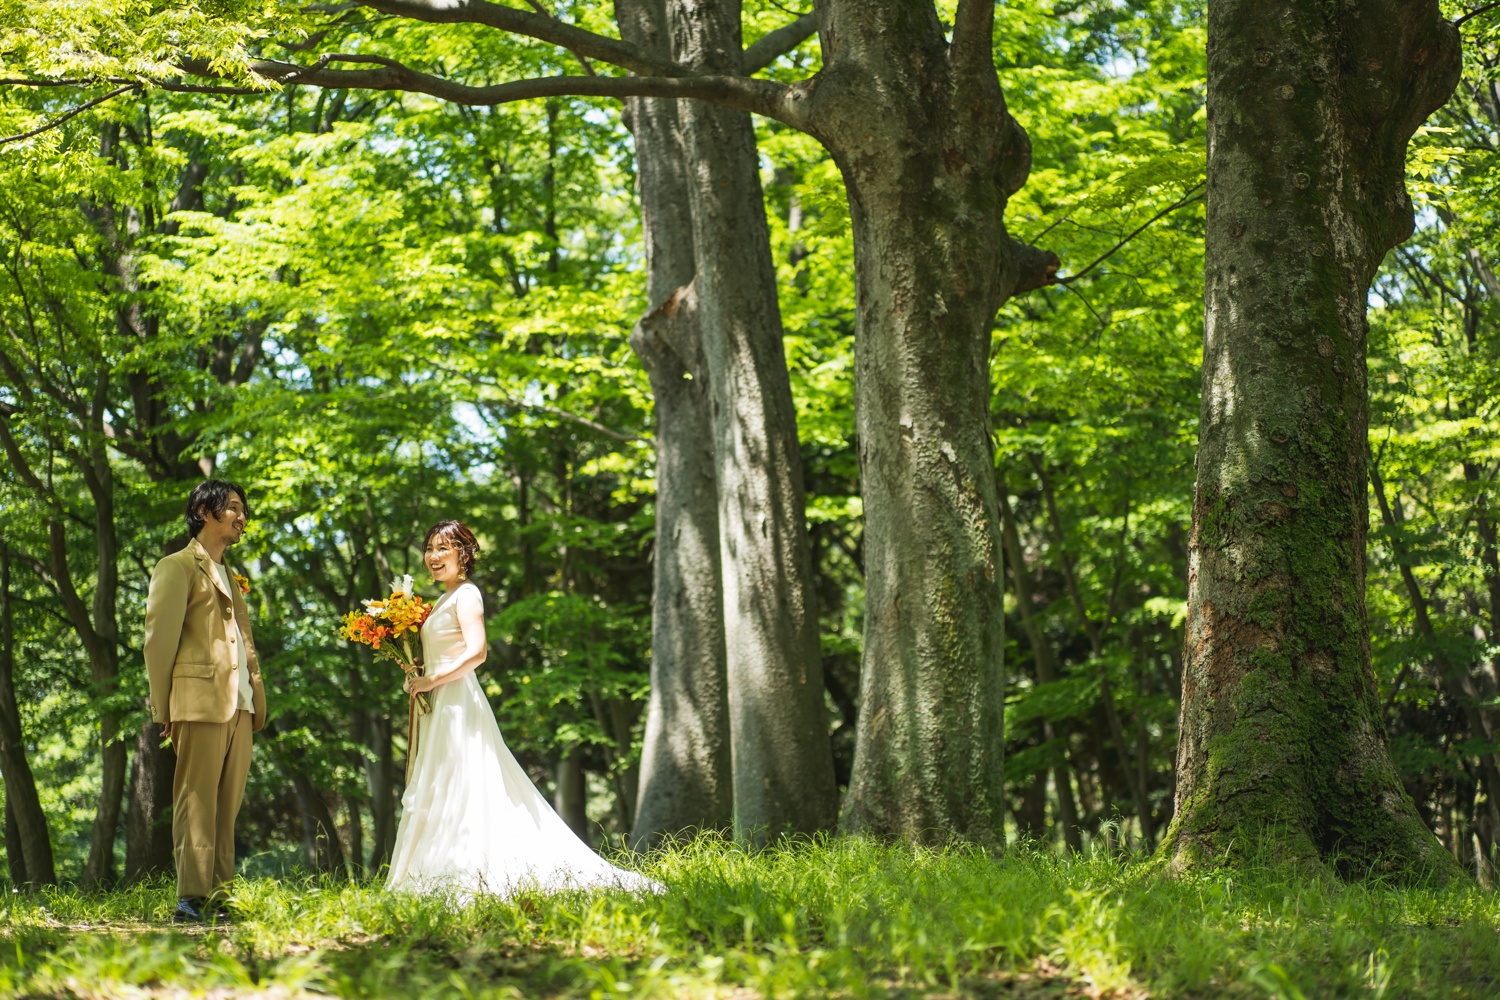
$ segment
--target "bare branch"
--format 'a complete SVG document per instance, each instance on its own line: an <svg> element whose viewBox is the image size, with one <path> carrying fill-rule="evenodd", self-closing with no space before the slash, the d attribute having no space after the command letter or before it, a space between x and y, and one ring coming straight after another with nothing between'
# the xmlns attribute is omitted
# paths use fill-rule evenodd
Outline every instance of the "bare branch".
<svg viewBox="0 0 1500 1000"><path fill-rule="evenodd" d="M1083 277L1118 251L1157 221L1176 210L1203 198L1201 190L1207 181L1200 181L1191 188L1185 196L1157 213L1123 238L1102 255L1076 273L1058 280L1059 284L1068 285Z"/></svg>
<svg viewBox="0 0 1500 1000"><path fill-rule="evenodd" d="M794 49L817 30L817 16L815 12L803 15L796 20L763 36L746 48L742 55L742 72L751 75L765 69L779 58Z"/></svg>
<svg viewBox="0 0 1500 1000"><path fill-rule="evenodd" d="M53 120L27 132L0 138L0 145L26 140L56 128L85 111L104 103L120 95L138 88L140 84L130 83L72 109Z"/></svg>
<svg viewBox="0 0 1500 1000"><path fill-rule="evenodd" d="M379 57L352 58L336 55L320 58L321 65L306 66L272 61L253 62L251 70L269 81L339 88L402 91L426 94L458 105L491 106L546 97L601 97L618 99L637 97L696 98L773 118L799 129L807 129L806 115L796 89L776 82L736 76L631 77L547 77L476 87L427 74ZM339 61L377 62L380 68L367 70L328 69L327 62Z"/></svg>
<svg viewBox="0 0 1500 1000"><path fill-rule="evenodd" d="M1456 28L1461 26L1468 21L1478 16L1500 7L1500 0L1495 1L1468 12L1453 22L1453 26Z"/></svg>
<svg viewBox="0 0 1500 1000"><path fill-rule="evenodd" d="M614 65L644 76L686 76L691 72L673 61L653 56L626 42L569 25L555 18L480 0L361 0L363 6L385 13L433 23L474 23L552 43L581 55Z"/></svg>

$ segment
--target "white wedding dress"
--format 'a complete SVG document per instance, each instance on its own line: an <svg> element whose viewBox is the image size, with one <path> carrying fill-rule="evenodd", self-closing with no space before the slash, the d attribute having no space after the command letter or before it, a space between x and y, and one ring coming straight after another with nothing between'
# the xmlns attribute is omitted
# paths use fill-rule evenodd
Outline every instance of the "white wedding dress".
<svg viewBox="0 0 1500 1000"><path fill-rule="evenodd" d="M663 887L643 876L609 864L581 841L550 806L506 747L492 711L474 671L458 680L431 690L431 712L421 718L417 754L402 801L403 808L387 882L390 890L453 893L462 901L479 894L507 896L520 892L602 888L659 892ZM455 602L465 588L480 596L473 582L465 582L439 599L420 633L427 674L438 678L455 666L465 650Z"/></svg>

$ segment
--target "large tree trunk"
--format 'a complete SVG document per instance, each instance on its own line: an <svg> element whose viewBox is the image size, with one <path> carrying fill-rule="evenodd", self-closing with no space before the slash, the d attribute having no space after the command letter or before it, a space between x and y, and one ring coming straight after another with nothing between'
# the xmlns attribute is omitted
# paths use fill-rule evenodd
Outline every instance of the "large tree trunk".
<svg viewBox="0 0 1500 1000"><path fill-rule="evenodd" d="M633 99L627 104L627 121L634 135L648 268L647 297L650 309L632 333L631 344L651 380L655 412L656 483L651 678L632 843L639 850L667 836L696 829L727 829L734 819L716 481L709 399L710 376L703 359L697 302L692 285L695 264L689 182L677 100ZM669 54L664 0L620 0L616 10L622 37L659 54Z"/></svg>
<svg viewBox="0 0 1500 1000"><path fill-rule="evenodd" d="M6 798L6 845L13 884L55 884L56 876L47 821L40 804L36 786L26 753L14 683L14 621L11 600L10 551L0 542L0 776L4 782Z"/></svg>
<svg viewBox="0 0 1500 1000"><path fill-rule="evenodd" d="M820 6L825 66L816 94L818 127L848 187L857 260L856 424L865 518L866 610L857 752L843 820L847 829L926 843L955 838L997 847L1003 839L1003 674L1002 560L990 432L988 363L991 327L998 306L1017 288L1020 261L1002 223L1006 202L1029 170L1029 140L1007 112L991 57L992 5L964 4L951 48L930 4L827 4Z"/></svg>
<svg viewBox="0 0 1500 1000"><path fill-rule="evenodd" d="M1415 128L1450 95L1458 79L1458 37L1432 0L1376 0L1353 6L1301 0L1212 0L1209 10L1206 319L1198 472L1194 504L1175 818L1163 845L1175 869L1265 851L1275 858L1306 864L1330 863L1343 873L1457 870L1406 796L1387 750L1371 669L1364 595L1367 494L1366 295L1384 253L1412 232L1413 213L1404 184L1405 147Z"/></svg>
<svg viewBox="0 0 1500 1000"><path fill-rule="evenodd" d="M753 127L748 113L687 100L679 107L692 167L691 194L698 299L704 361L709 376L721 555L736 830L752 838L829 829L836 820L837 794L827 722L796 421L783 347L774 263L771 256ZM679 61L704 72L739 73L741 66L740 3L733 0L672 0L674 47Z"/></svg>

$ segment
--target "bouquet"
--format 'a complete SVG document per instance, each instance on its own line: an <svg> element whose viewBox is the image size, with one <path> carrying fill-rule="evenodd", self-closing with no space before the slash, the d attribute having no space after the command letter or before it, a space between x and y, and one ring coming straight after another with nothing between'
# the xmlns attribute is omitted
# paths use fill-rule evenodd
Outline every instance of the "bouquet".
<svg viewBox="0 0 1500 1000"><path fill-rule="evenodd" d="M340 633L341 638L370 646L373 650L394 660L408 678L422 675L423 670L412 650L412 639L430 615L433 606L412 592L412 576L408 574L391 584L390 594L385 600L363 600L364 611L351 611L344 617ZM430 701L424 692L416 695L419 714L430 712Z"/></svg>

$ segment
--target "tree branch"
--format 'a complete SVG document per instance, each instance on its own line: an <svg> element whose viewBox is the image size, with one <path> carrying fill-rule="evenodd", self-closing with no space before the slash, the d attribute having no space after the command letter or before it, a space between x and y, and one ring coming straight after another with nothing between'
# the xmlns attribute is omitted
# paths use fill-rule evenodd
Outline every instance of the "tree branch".
<svg viewBox="0 0 1500 1000"><path fill-rule="evenodd" d="M1016 284L1011 294L1016 295L1058 283L1056 273L1060 267L1060 260L1054 252L1046 250L1012 239L1011 243L1018 274Z"/></svg>
<svg viewBox="0 0 1500 1000"><path fill-rule="evenodd" d="M49 79L15 78L0 79L0 86L18 86L44 88L55 87L86 87L101 83L130 84L138 86L147 85L171 92L198 93L233 96L261 95L271 93L265 88L251 88L222 85L204 85L186 84L173 80L139 80L123 77L102 77L97 79L75 78Z"/></svg>
<svg viewBox="0 0 1500 1000"><path fill-rule="evenodd" d="M136 83L130 83L72 109L53 120L27 132L0 138L0 145L23 141L59 127L74 117L129 91L137 89L140 85Z"/></svg>
<svg viewBox="0 0 1500 1000"><path fill-rule="evenodd" d="M1191 188L1185 196L1157 213L1123 238L1107 251L1078 272L1061 279L1057 283L1066 285L1079 280L1118 251L1157 221L1174 211L1203 197L1199 190L1205 186L1206 181L1200 181Z"/></svg>
<svg viewBox="0 0 1500 1000"><path fill-rule="evenodd" d="M481 87L463 84L421 72L382 57L331 54L311 66L271 61L254 62L250 69L263 78L280 84L295 83L322 87L414 92L426 94L452 103L473 106L492 106L530 99L553 97L603 97L617 99L632 97L694 98L763 115L804 131L808 127L799 89L775 82L736 76L630 77L546 77ZM330 62L360 62L377 64L377 69L349 70L327 68ZM186 68L191 72L208 72L207 65L196 64Z"/></svg>
<svg viewBox="0 0 1500 1000"><path fill-rule="evenodd" d="M1468 21L1478 16L1500 7L1500 0L1495 1L1468 12L1453 22L1453 27L1458 28Z"/></svg>
<svg viewBox="0 0 1500 1000"><path fill-rule="evenodd" d="M1474 269L1481 284L1489 295L1498 302L1500 302L1500 281L1476 248L1471 248L1466 251L1469 262Z"/></svg>
<svg viewBox="0 0 1500 1000"><path fill-rule="evenodd" d="M959 0L955 16L952 38L952 56L955 64L964 70L987 64L993 73L993 39L995 6L996 0Z"/></svg>
<svg viewBox="0 0 1500 1000"><path fill-rule="evenodd" d="M742 55L742 72L750 76L765 69L782 56L793 50L817 30L817 16L815 12L803 15L796 20L763 36L746 48Z"/></svg>
<svg viewBox="0 0 1500 1000"><path fill-rule="evenodd" d="M626 42L569 25L555 18L479 0L361 0L361 5L385 13L431 23L475 23L555 44L577 54L615 65L643 76L686 76L691 72L673 61L653 56Z"/></svg>

